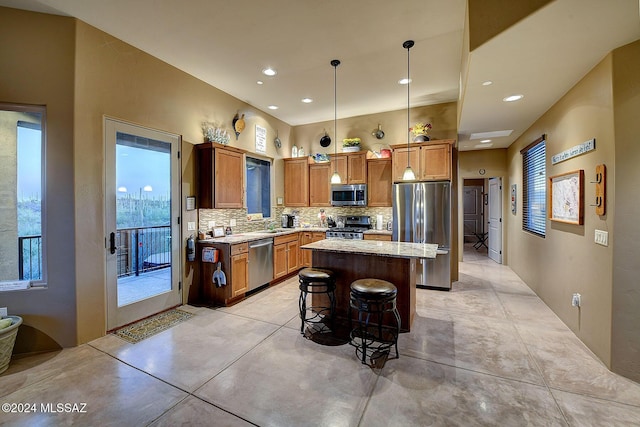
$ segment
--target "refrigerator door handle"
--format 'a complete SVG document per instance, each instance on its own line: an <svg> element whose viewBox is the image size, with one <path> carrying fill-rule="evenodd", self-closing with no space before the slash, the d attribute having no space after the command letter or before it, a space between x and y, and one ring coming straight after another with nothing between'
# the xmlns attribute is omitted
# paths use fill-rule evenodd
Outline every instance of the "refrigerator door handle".
<svg viewBox="0 0 640 427"><path fill-rule="evenodd" d="M416 204L418 212L415 216L416 220L416 226L415 228L416 232L414 238L414 242L420 243L424 243L423 238L423 229L424 225L423 220L424 220L423 215L424 212L422 188L420 185L416 185Z"/></svg>

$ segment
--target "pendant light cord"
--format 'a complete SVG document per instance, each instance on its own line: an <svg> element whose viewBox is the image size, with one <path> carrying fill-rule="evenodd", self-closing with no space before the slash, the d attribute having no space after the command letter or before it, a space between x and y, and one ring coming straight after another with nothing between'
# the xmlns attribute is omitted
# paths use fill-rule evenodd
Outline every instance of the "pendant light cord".
<svg viewBox="0 0 640 427"><path fill-rule="evenodd" d="M410 84L411 80L410 77L410 48L413 47L414 43L411 39L403 43L403 45L407 50L407 129L406 127L407 135L407 167L410 167L410 159L409 155L410 143Z"/></svg>
<svg viewBox="0 0 640 427"><path fill-rule="evenodd" d="M337 174L337 66L340 65L340 61L336 59L331 61L331 64L334 68L334 157L336 157L334 160L334 174Z"/></svg>

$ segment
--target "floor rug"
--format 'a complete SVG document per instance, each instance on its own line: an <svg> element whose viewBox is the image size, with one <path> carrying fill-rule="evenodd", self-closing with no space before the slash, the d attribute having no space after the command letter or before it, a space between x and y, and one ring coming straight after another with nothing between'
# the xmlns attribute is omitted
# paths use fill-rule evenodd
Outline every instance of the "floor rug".
<svg viewBox="0 0 640 427"><path fill-rule="evenodd" d="M114 334L120 338L134 344L144 339L170 328L183 321L193 317L193 314L177 309L173 309L150 317L124 327L115 331Z"/></svg>

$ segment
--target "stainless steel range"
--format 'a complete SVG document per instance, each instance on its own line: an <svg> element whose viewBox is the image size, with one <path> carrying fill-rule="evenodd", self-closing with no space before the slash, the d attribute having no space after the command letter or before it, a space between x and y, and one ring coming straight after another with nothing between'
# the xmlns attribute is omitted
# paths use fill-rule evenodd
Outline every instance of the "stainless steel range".
<svg viewBox="0 0 640 427"><path fill-rule="evenodd" d="M362 240L365 231L371 229L371 221L370 216L346 216L344 217L338 217L337 223L344 226L340 227L330 228L326 233L326 239L351 239Z"/></svg>

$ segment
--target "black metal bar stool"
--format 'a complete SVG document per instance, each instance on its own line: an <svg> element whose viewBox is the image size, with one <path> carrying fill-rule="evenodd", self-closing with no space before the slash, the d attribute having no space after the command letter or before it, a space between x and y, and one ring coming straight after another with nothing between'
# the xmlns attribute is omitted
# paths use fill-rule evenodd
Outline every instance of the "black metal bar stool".
<svg viewBox="0 0 640 427"><path fill-rule="evenodd" d="M365 365L368 355L372 361L384 355L388 356L391 347L395 346L396 358L400 358L397 343L401 325L401 320L396 305L397 288L391 282L372 278L355 280L350 287L349 323L352 327L352 309L358 310L358 324L351 328L350 339L350 344L356 347L356 353ZM395 320L395 327L382 324L386 313L392 313ZM371 316L375 316L371 323Z"/></svg>
<svg viewBox="0 0 640 427"><path fill-rule="evenodd" d="M333 330L335 318L335 308L336 302L335 291L336 287L335 276L331 270L316 268L304 268L299 273L299 287L300 291L299 302L299 307L301 322L301 332L304 336L305 330L305 324L313 325L318 327L318 331L322 332L326 331L326 319L328 316L331 323L331 329ZM326 294L329 302L316 302L320 305L307 305L307 294Z"/></svg>

